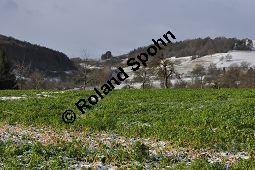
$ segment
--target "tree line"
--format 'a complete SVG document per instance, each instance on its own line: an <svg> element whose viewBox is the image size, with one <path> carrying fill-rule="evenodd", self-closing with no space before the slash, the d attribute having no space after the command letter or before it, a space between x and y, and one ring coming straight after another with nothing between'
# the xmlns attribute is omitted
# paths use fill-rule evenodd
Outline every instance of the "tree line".
<svg viewBox="0 0 255 170"><path fill-rule="evenodd" d="M168 44L166 48L163 49L165 54L168 56L173 56L177 58L180 57L188 56L201 57L206 55L210 55L216 53L225 53L231 50L251 50L253 46L252 40L248 39L242 39L242 40L235 38L217 37L213 39L209 37L205 38L200 38L188 40L181 41L170 44ZM129 58L136 56L146 49L148 47L140 47L138 48L133 50L127 54L125 55L120 56L120 58L130 57Z"/></svg>

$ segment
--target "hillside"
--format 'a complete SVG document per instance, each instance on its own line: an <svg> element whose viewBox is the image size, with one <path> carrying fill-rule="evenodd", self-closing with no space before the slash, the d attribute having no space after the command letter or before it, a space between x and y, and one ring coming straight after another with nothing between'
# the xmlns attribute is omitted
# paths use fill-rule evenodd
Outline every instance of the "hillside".
<svg viewBox="0 0 255 170"><path fill-rule="evenodd" d="M175 62L175 68L178 73L181 74L182 79L187 82L191 82L191 77L190 73L197 64L204 66L206 69L211 64L216 64L217 68L226 68L232 65L236 65L240 66L244 62L248 63L250 67L255 67L255 53L254 49L255 41L247 39L240 40L233 38L230 39L222 37L213 39L209 38L201 39L187 40L170 44L165 48L163 52L167 59ZM128 80L133 80L135 76L135 72L125 65L127 58L134 57L142 52L146 50L146 47L141 47L136 49L125 55L119 56L122 63L125 71L129 76ZM156 79L152 78L152 84L156 87L160 87L160 82ZM136 88L140 88L141 84L137 82L132 85ZM119 89L124 87L128 84L124 83L117 87ZM171 79L172 84L175 84L176 79ZM231 59L227 60L227 56L231 56Z"/></svg>
<svg viewBox="0 0 255 170"><path fill-rule="evenodd" d="M191 60L191 57L184 57L176 59L172 59L181 61L181 65L180 63L177 67L178 72L181 73L186 74L191 71L197 64L204 65L202 66L208 67L211 63L216 64L217 67L220 68L228 67L234 64L239 65L243 62L247 62L250 63L250 66L255 66L255 51L230 51L227 53L218 53L201 57L194 60ZM230 60L226 60L226 56L229 55L233 58Z"/></svg>
<svg viewBox="0 0 255 170"><path fill-rule="evenodd" d="M220 53L225 53L231 50L241 50L248 51L252 50L253 46L252 47L253 41L249 39L245 39L239 40L241 39L232 38L218 37L213 39L209 37L202 39L202 38L183 40L185 41L180 41L169 44L162 51L162 53L168 57L176 57L176 58L188 56L193 56L200 57L211 54ZM131 51L127 54L116 56L120 59L135 57L139 54L144 51L149 47L147 46L143 46L145 47L138 47L138 48Z"/></svg>
<svg viewBox="0 0 255 170"><path fill-rule="evenodd" d="M54 71L61 72L61 71L74 70L75 68L74 64L73 64L65 54L45 47L40 47L42 46L32 44L28 42L18 40L14 38L1 35L0 36L0 48L4 48L6 51L7 57L10 62L14 65L18 64L19 63L24 63L24 65L31 65L32 70L33 69L37 69L44 72Z"/></svg>

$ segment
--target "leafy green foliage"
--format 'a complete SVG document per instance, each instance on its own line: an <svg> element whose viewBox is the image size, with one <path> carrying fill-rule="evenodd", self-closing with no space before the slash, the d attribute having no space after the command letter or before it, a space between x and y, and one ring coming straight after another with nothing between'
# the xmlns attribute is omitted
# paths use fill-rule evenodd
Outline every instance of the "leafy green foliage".
<svg viewBox="0 0 255 170"><path fill-rule="evenodd" d="M146 159L148 159L149 155L149 147L144 144L140 142L135 142L133 145L134 151L133 155L135 159L136 160L141 162L142 161Z"/></svg>

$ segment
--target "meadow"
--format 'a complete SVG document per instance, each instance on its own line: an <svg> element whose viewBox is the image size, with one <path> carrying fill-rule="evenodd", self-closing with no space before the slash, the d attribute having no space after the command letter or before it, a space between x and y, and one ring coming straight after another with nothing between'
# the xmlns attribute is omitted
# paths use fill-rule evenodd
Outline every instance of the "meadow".
<svg viewBox="0 0 255 170"><path fill-rule="evenodd" d="M149 89L147 90L115 90L108 95L84 114L81 114L74 104L80 99L89 97L94 91L0 91L0 96L21 97L17 100L0 100L0 126L11 128L18 126L24 128L41 128L43 133L49 129L48 133L56 133L56 142L50 142L42 143L32 137L23 136L21 140L28 142L15 143L11 137L7 140L0 139L0 168L17 167L35 167L40 168L54 167L58 169L66 168L78 161L90 163L100 162L104 166L113 166L123 168L139 168L156 169L160 168L175 169L185 169L189 167L193 169L255 169L255 89ZM71 109L77 113L77 120L71 124L63 123L62 114L66 109ZM63 140L63 135L69 135L73 133L79 133L76 138L74 134L69 141ZM97 144L92 148L91 139ZM68 160L63 160L64 156Z"/></svg>

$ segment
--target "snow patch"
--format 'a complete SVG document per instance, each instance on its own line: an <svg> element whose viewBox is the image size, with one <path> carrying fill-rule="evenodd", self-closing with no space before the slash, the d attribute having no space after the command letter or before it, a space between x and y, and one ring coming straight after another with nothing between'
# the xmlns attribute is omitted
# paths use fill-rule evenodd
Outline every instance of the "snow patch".
<svg viewBox="0 0 255 170"><path fill-rule="evenodd" d="M0 97L0 100L6 101L7 100L18 100L26 98L27 97L22 97L10 96L6 96L4 97Z"/></svg>
<svg viewBox="0 0 255 170"><path fill-rule="evenodd" d="M255 40L252 40L253 46L252 50L255 50Z"/></svg>
<svg viewBox="0 0 255 170"><path fill-rule="evenodd" d="M193 70L194 67L198 64L202 65L207 68L211 63L216 64L217 67L219 68L228 67L233 64L235 64L239 65L243 62L245 61L251 64L251 66L254 66L255 64L255 51L231 51L227 53L217 53L212 55L208 55L192 60L188 60L186 57L186 60L180 59L185 57L177 58L177 59L182 61L178 66L177 64L176 69L178 73L188 75L189 72ZM232 59L228 61L226 58L227 54L228 55L232 56Z"/></svg>

